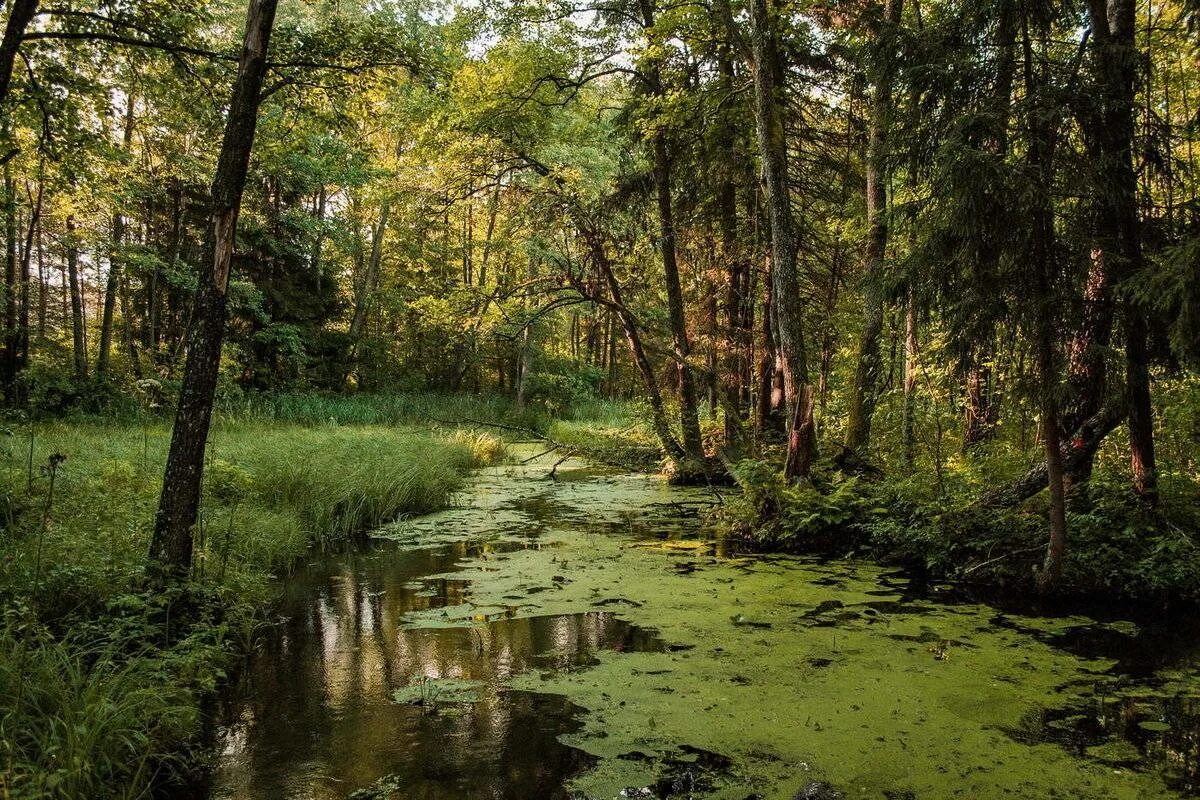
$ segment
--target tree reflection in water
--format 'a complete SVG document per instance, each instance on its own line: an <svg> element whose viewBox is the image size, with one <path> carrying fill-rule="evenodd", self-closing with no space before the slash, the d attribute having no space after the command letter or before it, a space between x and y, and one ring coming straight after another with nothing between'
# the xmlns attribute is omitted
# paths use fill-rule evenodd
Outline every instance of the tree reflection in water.
<svg viewBox="0 0 1200 800"><path fill-rule="evenodd" d="M590 663L599 650L661 650L662 644L653 636L603 612L524 619L503 619L467 628L405 629L400 619L407 611L461 603L464 584L453 580L422 581L489 546L463 543L432 550L380 549L337 557L298 573L288 581L287 620L249 668L237 698L230 705L211 797L244 800L333 800L390 775L410 800L553 798L562 795L562 782L588 765L588 757L559 743L556 737L577 727L569 703L556 696L499 690L505 677L528 670L573 668ZM477 703L440 709L393 703L393 690L427 679L466 679L484 683Z"/></svg>

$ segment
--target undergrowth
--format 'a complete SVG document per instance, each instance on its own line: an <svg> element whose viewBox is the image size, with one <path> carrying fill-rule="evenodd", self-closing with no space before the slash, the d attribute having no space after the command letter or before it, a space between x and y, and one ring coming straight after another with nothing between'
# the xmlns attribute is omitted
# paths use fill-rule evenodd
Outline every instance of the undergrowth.
<svg viewBox="0 0 1200 800"><path fill-rule="evenodd" d="M1032 590L1047 544L1046 498L1039 496L1014 508L990 508L977 505L981 483L974 472L962 469L943 478L940 486L911 473L876 480L846 475L828 465L815 473L812 483L790 484L771 462L745 460L734 467L742 493L732 496L719 513L730 532L755 548L865 558L912 568L934 580L946 580L1012 595ZM1086 493L1071 497L1068 514L1069 547L1059 596L1089 597L1151 605L1200 604L1200 549L1195 538L1200 528L1200 489L1188 478L1167 475L1161 485L1161 501L1157 509L1146 508L1130 495L1127 478L1112 468L1098 469Z"/></svg>

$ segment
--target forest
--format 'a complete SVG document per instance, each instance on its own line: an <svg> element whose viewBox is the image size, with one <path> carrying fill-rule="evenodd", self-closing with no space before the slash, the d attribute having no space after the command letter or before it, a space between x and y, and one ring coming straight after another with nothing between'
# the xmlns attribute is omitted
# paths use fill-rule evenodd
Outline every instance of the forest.
<svg viewBox="0 0 1200 800"><path fill-rule="evenodd" d="M1189 0L0 0L0 201L4 213L0 372L0 798L607 800L611 798L1174 798L1200 795L1200 66L1200 2Z"/></svg>

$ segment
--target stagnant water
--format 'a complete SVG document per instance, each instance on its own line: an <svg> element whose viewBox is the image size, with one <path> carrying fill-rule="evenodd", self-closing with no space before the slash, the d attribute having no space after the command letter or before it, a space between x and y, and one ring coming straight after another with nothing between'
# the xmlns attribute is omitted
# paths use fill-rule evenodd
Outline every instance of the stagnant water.
<svg viewBox="0 0 1200 800"><path fill-rule="evenodd" d="M472 800L646 797L747 798L1143 798L1188 796L1200 789L1199 635L1176 623L1159 630L1126 621L1018 616L975 604L937 602L913 593L905 578L870 565L739 554L705 532L700 511L720 498L705 491L669 489L650 477L612 473L569 462L548 479L552 459L482 471L450 510L383 528L371 545L349 554L318 558L289 579L280 622L227 700L211 794L213 800L338 799Z"/></svg>

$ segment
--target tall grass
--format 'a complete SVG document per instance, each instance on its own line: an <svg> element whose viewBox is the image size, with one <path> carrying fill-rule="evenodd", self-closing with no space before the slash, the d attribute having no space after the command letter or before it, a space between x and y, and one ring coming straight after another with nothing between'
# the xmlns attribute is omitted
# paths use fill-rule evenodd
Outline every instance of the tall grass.
<svg viewBox="0 0 1200 800"><path fill-rule="evenodd" d="M1 796L15 798L86 798L142 796L154 773L177 765L177 744L196 733L199 715L194 694L162 672L162 659L124 655L113 644L91 643L75 638L29 640L10 629L0 630L0 697L4 697L0 721Z"/></svg>
<svg viewBox="0 0 1200 800"><path fill-rule="evenodd" d="M180 766L173 757L198 733L198 700L214 688L233 654L249 640L255 621L272 596L272 578L293 565L313 543L335 542L390 519L443 506L470 467L503 457L503 446L492 437L469 432L444 433L386 426L320 427L226 418L214 430L208 454L192 582L171 595L140 590L169 435L167 425L88 422L38 424L14 431L0 455L0 511L5 522L0 549L0 797L76 798L142 796L150 783ZM66 456L57 470L52 504L48 476L38 469L56 455Z"/></svg>
<svg viewBox="0 0 1200 800"><path fill-rule="evenodd" d="M432 392L409 392L385 394L281 393L248 395L224 401L220 409L222 417L229 420L258 420L309 426L334 425L458 425L476 421L490 423L497 422L543 430L551 422L546 413L535 405L519 409L510 398L499 395L451 394Z"/></svg>
<svg viewBox="0 0 1200 800"><path fill-rule="evenodd" d="M463 473L474 464L475 452L467 441L436 440L424 434L400 433L378 428L345 428L332 430L290 429L279 435L260 436L237 456L250 469L256 500L270 507L290 509L312 538L324 540L344 539L366 528L405 513L424 513L445 505L451 493L460 485Z"/></svg>

